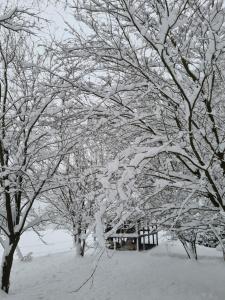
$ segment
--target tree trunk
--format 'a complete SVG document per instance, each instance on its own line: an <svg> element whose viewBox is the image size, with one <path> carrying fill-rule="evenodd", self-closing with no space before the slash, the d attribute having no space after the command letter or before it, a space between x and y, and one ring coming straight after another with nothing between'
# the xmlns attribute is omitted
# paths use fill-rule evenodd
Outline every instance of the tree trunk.
<svg viewBox="0 0 225 300"><path fill-rule="evenodd" d="M82 241L82 244L80 250L80 254L83 258L84 255L86 242L84 238Z"/></svg>
<svg viewBox="0 0 225 300"><path fill-rule="evenodd" d="M76 251L76 255L78 256L82 256L83 258L84 254L86 242L85 239L82 239L82 235L81 222L80 223L79 221L77 230L75 230L75 225L74 228L74 242Z"/></svg>
<svg viewBox="0 0 225 300"><path fill-rule="evenodd" d="M81 248L81 239L77 236L76 235L75 245L75 249L77 257L78 256L80 256Z"/></svg>
<svg viewBox="0 0 225 300"><path fill-rule="evenodd" d="M195 241L191 241L191 242L181 238L178 239L181 241L181 242L186 252L189 259L193 259L197 260L197 254L196 243Z"/></svg>
<svg viewBox="0 0 225 300"><path fill-rule="evenodd" d="M2 273L1 284L1 288L4 292L8 293L9 292L10 282L10 276L13 262L14 254L16 248L20 239L12 241L14 242L9 243L9 246L5 249L4 250L2 262Z"/></svg>
<svg viewBox="0 0 225 300"><path fill-rule="evenodd" d="M216 229L212 224L209 224L209 226L217 238L220 244L223 255L223 258L225 262L225 244L220 235Z"/></svg>
<svg viewBox="0 0 225 300"><path fill-rule="evenodd" d="M86 241L85 243L85 239L81 239L81 236L77 234L74 239L75 243L76 255L79 256L84 256L85 247Z"/></svg>
<svg viewBox="0 0 225 300"><path fill-rule="evenodd" d="M224 262L225 260L225 250L223 249L222 248L223 258Z"/></svg>

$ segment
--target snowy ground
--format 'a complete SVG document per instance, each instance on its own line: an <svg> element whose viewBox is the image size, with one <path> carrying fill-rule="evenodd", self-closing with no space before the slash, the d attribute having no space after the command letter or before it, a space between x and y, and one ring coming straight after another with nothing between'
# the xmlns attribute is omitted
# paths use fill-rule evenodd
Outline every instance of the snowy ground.
<svg viewBox="0 0 225 300"><path fill-rule="evenodd" d="M75 290L88 278L95 267L98 255L90 254L83 258L77 258L71 248L71 238L62 231L54 232L47 232L47 238L51 238L50 245L43 245L30 233L23 239L21 247L23 252L33 251L35 256L32 262L22 263L17 260L14 265L10 295L6 296L1 293L0 299L9 300L112 300L185 300L225 300L225 287L224 283L225 273L225 265L221 257L221 252L199 246L199 261L195 262L187 260L183 250L177 242L164 242L159 246L149 251L139 252L117 251L109 250L102 255L94 276L84 287L77 292ZM52 252L66 251L65 252L52 254ZM38 256L46 253L51 253L50 255Z"/></svg>

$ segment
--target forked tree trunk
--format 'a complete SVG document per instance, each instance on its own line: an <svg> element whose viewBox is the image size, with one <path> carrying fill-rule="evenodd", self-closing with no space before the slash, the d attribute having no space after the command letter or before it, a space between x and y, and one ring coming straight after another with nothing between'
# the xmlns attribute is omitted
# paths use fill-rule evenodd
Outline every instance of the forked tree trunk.
<svg viewBox="0 0 225 300"><path fill-rule="evenodd" d="M191 242L181 238L179 238L179 239L183 246L186 252L189 259L193 259L197 260L197 254L196 243L195 241L191 241Z"/></svg>
<svg viewBox="0 0 225 300"><path fill-rule="evenodd" d="M182 244L186 252L189 259L193 259L197 260L198 257L197 256L196 242L197 236L196 232L193 231L195 230L190 231L186 233L178 229L178 230L176 233L178 238ZM180 227L181 226L177 227L180 228Z"/></svg>
<svg viewBox="0 0 225 300"><path fill-rule="evenodd" d="M1 288L4 292L8 293L9 292L10 282L10 276L13 262L14 254L15 251L19 241L19 238L18 240L14 240L12 244L11 242L8 247L9 248L4 249L3 257L2 262L2 273L1 284Z"/></svg>

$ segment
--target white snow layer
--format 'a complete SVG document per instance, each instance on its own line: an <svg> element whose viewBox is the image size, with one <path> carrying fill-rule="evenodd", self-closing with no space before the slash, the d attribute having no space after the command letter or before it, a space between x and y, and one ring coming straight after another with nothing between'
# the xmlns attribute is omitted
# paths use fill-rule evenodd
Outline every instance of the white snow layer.
<svg viewBox="0 0 225 300"><path fill-rule="evenodd" d="M69 250L69 244L60 249L68 252L53 254L46 256L34 258L31 262L24 263L17 260L14 265L11 281L11 288L9 297L0 292L0 298L10 300L115 300L171 300L220 300L224 299L225 289L224 290L225 267L221 253L215 250L202 247L198 247L199 261L191 261L186 258L184 251L181 247L178 242L167 242L163 241L160 246L150 250L141 252L131 251L116 251L110 250L106 251L99 261L98 266L92 280L76 293L75 291L90 275L93 270L96 260L96 254L90 254L83 258L75 257L75 250ZM62 231L60 231L57 245L62 239ZM33 251L35 254L35 247L38 245L33 244ZM57 252L59 247L55 245ZM21 245L22 252L24 250Z"/></svg>

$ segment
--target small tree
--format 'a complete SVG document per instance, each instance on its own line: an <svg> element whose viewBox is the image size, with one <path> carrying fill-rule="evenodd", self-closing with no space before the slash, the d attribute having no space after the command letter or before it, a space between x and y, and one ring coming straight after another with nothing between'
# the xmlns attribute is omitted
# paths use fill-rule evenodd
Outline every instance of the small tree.
<svg viewBox="0 0 225 300"><path fill-rule="evenodd" d="M60 165L63 158L73 146L73 139L68 140L63 138L63 122L61 115L63 108L59 91L49 89L54 78L35 66L43 67L42 69L48 68L50 59L41 48L39 54L36 48L25 32L20 33L5 32L1 39L0 50L1 75L0 92L1 109L0 122L0 216L0 227L3 234L1 241L4 251L2 261L1 289L8 293L10 284L10 274L15 250L24 231L42 221L39 216L33 217L31 213L34 202L42 198L45 192L51 189L53 177ZM5 22L9 24L10 17Z"/></svg>
<svg viewBox="0 0 225 300"><path fill-rule="evenodd" d="M50 192L47 198L49 205L49 214L52 222L63 228L66 228L72 235L77 255L84 256L85 247L88 231L93 227L94 219L95 199L97 191L96 171L87 156L83 146L81 150L74 151L74 154L70 154L67 158L63 160L61 170L58 170L57 174L59 188Z"/></svg>

